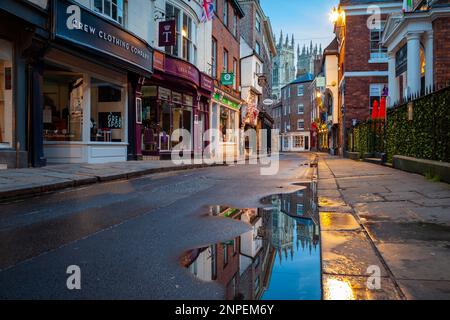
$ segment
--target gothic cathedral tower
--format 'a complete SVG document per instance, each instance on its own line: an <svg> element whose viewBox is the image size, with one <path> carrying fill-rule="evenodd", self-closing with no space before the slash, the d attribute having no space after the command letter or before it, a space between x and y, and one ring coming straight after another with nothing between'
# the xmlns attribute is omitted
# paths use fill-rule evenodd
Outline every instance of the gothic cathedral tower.
<svg viewBox="0 0 450 320"><path fill-rule="evenodd" d="M280 37L277 43L277 55L273 61L273 83L272 92L275 100L281 99L281 88L283 87L295 79L296 74L295 61L295 51L294 36L292 35L290 42L288 34L284 39L283 36L283 31L281 31Z"/></svg>

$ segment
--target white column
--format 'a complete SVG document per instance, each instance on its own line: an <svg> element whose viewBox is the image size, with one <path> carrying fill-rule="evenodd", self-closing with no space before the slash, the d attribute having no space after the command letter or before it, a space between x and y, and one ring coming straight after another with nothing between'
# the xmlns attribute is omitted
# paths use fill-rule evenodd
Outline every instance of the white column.
<svg viewBox="0 0 450 320"><path fill-rule="evenodd" d="M396 55L394 52L390 52L389 55L388 65L389 89L389 106L393 106L399 99L401 93L399 93L398 82L396 76Z"/></svg>
<svg viewBox="0 0 450 320"><path fill-rule="evenodd" d="M425 59L426 63L425 70L425 85L427 89L431 87L432 86L434 81L433 77L434 69L434 40L433 31L428 31L427 34L425 52Z"/></svg>
<svg viewBox="0 0 450 320"><path fill-rule="evenodd" d="M407 74L407 85L409 89L409 94L416 94L420 92L421 84L421 76L420 53L420 33L411 33L407 35L407 69L408 67Z"/></svg>

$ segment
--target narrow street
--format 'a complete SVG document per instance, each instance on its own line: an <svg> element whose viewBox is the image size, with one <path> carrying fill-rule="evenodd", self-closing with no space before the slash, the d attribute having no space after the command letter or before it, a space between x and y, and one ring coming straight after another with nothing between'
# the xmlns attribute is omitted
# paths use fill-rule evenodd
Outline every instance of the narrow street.
<svg viewBox="0 0 450 320"><path fill-rule="evenodd" d="M310 181L312 170L309 166L310 154L290 154L281 156L279 173L275 176L265 177L260 175L259 167L254 165L219 167L153 175L132 180L98 184L0 205L1 216L0 225L0 284L0 294L1 298L102 299L221 299L225 297L224 287L215 282L203 282L190 275L188 270L181 266L180 259L186 250L229 240L246 233L251 227L247 224L229 219L208 216L208 206L217 205L238 208L258 208L262 206L260 200L265 196L296 191L299 187L291 184ZM82 290L69 291L66 286L67 275L66 270L69 265L77 265L81 268ZM320 286L316 296L320 297Z"/></svg>

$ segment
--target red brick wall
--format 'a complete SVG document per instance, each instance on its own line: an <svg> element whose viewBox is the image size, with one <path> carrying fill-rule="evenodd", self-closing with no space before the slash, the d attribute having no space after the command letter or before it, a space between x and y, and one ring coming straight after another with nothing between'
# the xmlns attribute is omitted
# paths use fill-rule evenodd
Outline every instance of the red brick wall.
<svg viewBox="0 0 450 320"><path fill-rule="evenodd" d="M294 132L299 131L297 128L297 121L303 119L304 121L304 131L300 132L309 132L313 119L311 119L311 90L310 88L311 82L306 82L304 83L293 84L288 86L283 89L281 102L283 107L282 108L282 116L280 120L281 126L281 131L284 132L284 122L290 124L290 128L289 132ZM303 84L304 88L304 96L298 96L298 86ZM298 105L303 103L304 107L304 114L299 116L298 111ZM288 98L284 99L284 90L287 90L288 87L290 87L291 93L290 97L286 96ZM284 106L291 106L290 115L287 110L287 114L285 117L283 110Z"/></svg>
<svg viewBox="0 0 450 320"><path fill-rule="evenodd" d="M370 57L370 31L367 26L368 15L364 15L362 16L348 16L346 19L345 42L344 44L345 48L345 52L344 57L345 61L344 65L345 71L383 71L388 69L387 63L369 63ZM382 20L386 20L388 16L382 16Z"/></svg>
<svg viewBox="0 0 450 320"><path fill-rule="evenodd" d="M238 88L240 84L240 40L239 28L237 28L237 36L235 37L232 32L233 28L233 24L234 8L226 1L228 13L228 26L225 26L222 21L223 13L222 1L217 1L218 8L216 10L216 16L213 21L212 36L217 42L217 80L220 80L220 76L223 70L223 57L224 47L228 52L228 72L233 72L233 59L236 59L237 65L236 76L235 74L237 86ZM231 87L221 88L239 99L240 94ZM219 81L216 81L216 86L219 86ZM239 16L238 18L238 26L239 24Z"/></svg>
<svg viewBox="0 0 450 320"><path fill-rule="evenodd" d="M344 98L346 114L346 126L347 128L352 126L352 119L356 119L359 121L363 121L367 120L370 116L370 83L388 83L388 77L347 77L345 80L345 94Z"/></svg>
<svg viewBox="0 0 450 320"><path fill-rule="evenodd" d="M434 82L440 84L444 84L450 81L450 18L446 17L442 17L444 18L439 18L434 21L433 20L434 41Z"/></svg>

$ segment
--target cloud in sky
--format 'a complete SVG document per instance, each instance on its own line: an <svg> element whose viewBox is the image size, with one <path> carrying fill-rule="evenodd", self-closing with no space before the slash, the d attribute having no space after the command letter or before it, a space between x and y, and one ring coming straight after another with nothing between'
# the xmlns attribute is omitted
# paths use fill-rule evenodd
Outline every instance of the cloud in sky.
<svg viewBox="0 0 450 320"><path fill-rule="evenodd" d="M296 44L300 44L301 48L304 44L308 44L311 40L315 43L321 44L324 49L331 41L334 37L332 24L329 20L329 13L333 7L337 6L339 0L261 0L261 4L264 11L271 21L277 42L282 29L284 36L288 33L290 38L293 33Z"/></svg>

